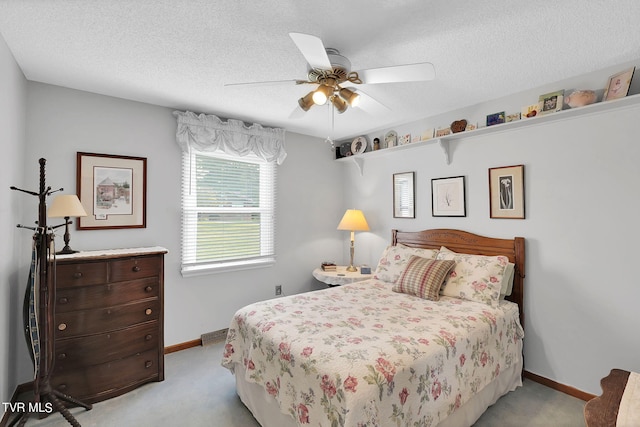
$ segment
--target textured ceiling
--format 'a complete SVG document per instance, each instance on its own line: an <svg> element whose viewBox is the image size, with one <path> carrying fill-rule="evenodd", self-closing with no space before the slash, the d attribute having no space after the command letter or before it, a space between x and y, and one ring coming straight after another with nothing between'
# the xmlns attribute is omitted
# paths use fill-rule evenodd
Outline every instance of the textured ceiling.
<svg viewBox="0 0 640 427"><path fill-rule="evenodd" d="M347 138L467 106L640 58L640 2L636 0L531 0L389 1L354 0L324 3L299 0L129 0L0 0L0 31L18 63L29 80L170 107L238 119L318 137ZM288 35L291 31L315 35L350 59L354 70L429 61L436 67L436 80L424 82L361 85L360 89L389 108L368 113L356 108L335 116L333 131L328 106L314 107L298 119L289 118L299 99L311 89L309 85L264 85L249 87L224 87L226 83L303 79L306 75L306 61Z"/></svg>

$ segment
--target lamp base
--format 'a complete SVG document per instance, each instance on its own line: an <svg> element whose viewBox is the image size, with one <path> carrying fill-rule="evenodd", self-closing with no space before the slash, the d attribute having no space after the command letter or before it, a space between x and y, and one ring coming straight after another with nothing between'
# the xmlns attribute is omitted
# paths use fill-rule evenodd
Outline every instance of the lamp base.
<svg viewBox="0 0 640 427"><path fill-rule="evenodd" d="M352 272L356 272L358 271L357 267L356 267L352 265L351 265L346 268L346 271Z"/></svg>
<svg viewBox="0 0 640 427"><path fill-rule="evenodd" d="M71 254L79 252L80 251L72 250L69 246L65 246L61 251L56 252L56 255L60 255Z"/></svg>

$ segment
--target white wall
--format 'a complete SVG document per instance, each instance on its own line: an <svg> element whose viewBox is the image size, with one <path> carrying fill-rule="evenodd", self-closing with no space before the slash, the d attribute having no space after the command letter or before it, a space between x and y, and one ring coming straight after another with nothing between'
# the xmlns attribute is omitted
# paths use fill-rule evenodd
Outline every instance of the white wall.
<svg viewBox="0 0 640 427"><path fill-rule="evenodd" d="M20 268L28 265L20 255L28 256L29 250L20 248L22 242L28 244L29 238L27 233L16 228L19 217L21 199L27 197L9 189L12 184L19 187L22 183L22 163L24 155L26 102L25 97L27 82L3 39L0 35L0 112L0 175L1 193L3 201L0 206L0 272L0 401L5 402L10 400L17 378L16 366L18 357L13 349L26 346L23 334L19 331L22 324L22 293L24 288L18 280Z"/></svg>
<svg viewBox="0 0 640 427"><path fill-rule="evenodd" d="M235 311L246 304L274 297L275 284L281 284L285 295L321 288L310 272L323 260L341 253L344 236L335 228L343 212L341 186L344 169L333 160L333 154L328 145L319 139L288 133L286 137L287 159L278 169L278 192L276 242L277 263L272 267L183 279L180 274L181 153L175 141L176 122L171 109L37 83L28 82L27 149L25 163L27 171L26 185L37 185L37 162L40 157L47 158L47 183L55 188L64 187L66 193L75 193L77 151L147 157L147 227L143 229L109 230L71 230L71 247L78 250L162 245L170 251L165 259L165 345L169 346L200 338L200 334L226 328ZM25 206L27 214L23 221L32 221L35 206ZM25 365L21 371L24 380L28 371ZM63 245L59 237L56 245Z"/></svg>
<svg viewBox="0 0 640 427"><path fill-rule="evenodd" d="M451 144L452 164L446 165L441 147L435 143L396 152L366 160L362 177L354 164L344 163L351 186L347 188L347 198L362 209L372 225L371 233L358 233L357 252L373 265L388 241L390 228L412 231L430 228L456 228L494 237L510 238L519 235L526 238L525 311L526 315L525 362L528 371L593 394L600 394L599 380L613 367L640 371L640 343L638 339L640 290L633 265L640 256L638 214L640 207L638 184L640 180L640 147L637 124L640 117L640 105L632 108L463 139ZM525 164L526 220L489 219L488 168ZM467 217L463 218L437 218L431 216L431 178L466 176ZM416 219L392 219L392 173L416 171ZM499 102L492 102L461 112L454 112L447 117L407 125L398 132L419 132L439 122L445 124L478 111L489 113L500 111ZM603 75L581 79L579 85L604 84L609 74L607 70ZM504 102L526 106L528 95ZM562 84L532 92L539 94L566 87Z"/></svg>

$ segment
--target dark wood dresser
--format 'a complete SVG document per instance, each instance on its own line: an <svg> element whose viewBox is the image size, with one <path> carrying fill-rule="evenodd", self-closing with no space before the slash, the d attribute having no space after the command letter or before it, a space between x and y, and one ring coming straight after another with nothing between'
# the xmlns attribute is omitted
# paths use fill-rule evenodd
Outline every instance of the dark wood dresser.
<svg viewBox="0 0 640 427"><path fill-rule="evenodd" d="M51 385L57 390L87 403L93 403L120 395L148 382L164 380L163 299L164 271L164 254L168 251L160 247L79 252L75 254L58 256L55 271L56 283L54 368Z"/></svg>

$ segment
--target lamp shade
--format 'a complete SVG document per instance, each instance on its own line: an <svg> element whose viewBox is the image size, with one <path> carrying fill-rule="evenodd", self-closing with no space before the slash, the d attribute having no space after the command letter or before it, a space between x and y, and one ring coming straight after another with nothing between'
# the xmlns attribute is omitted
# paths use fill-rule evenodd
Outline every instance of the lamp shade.
<svg viewBox="0 0 640 427"><path fill-rule="evenodd" d="M367 222L361 210L353 209L348 209L345 213L339 224L337 228L338 230L359 231L369 231L369 227Z"/></svg>
<svg viewBox="0 0 640 427"><path fill-rule="evenodd" d="M53 218L76 217L82 217L87 216L87 214L81 203L76 195L58 195L53 201L49 208L47 216Z"/></svg>

